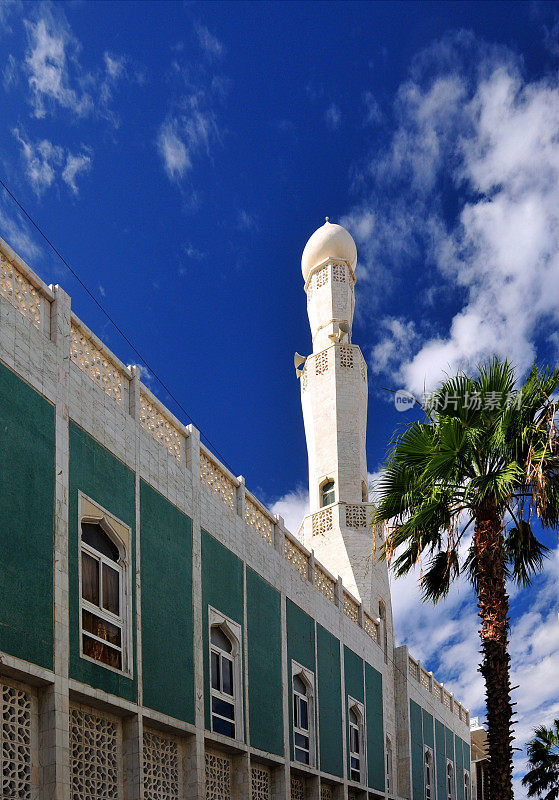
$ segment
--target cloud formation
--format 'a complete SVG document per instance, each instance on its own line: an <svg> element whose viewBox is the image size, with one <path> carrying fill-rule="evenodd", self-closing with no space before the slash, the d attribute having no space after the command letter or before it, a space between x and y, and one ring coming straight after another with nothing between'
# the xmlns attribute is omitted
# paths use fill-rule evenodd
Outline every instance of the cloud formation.
<svg viewBox="0 0 559 800"><path fill-rule="evenodd" d="M182 42L176 49L179 54L172 64L173 78L179 80L176 92L171 96L170 109L159 128L156 140L156 145L166 174L173 183L179 184L192 169L197 158L203 155L210 156L212 146L220 140L220 133L217 110L227 93L228 85L227 79L199 60L195 62L186 60L182 54L184 49ZM223 54L223 46L211 32L201 24L196 24L195 30L200 48L210 61Z"/></svg>
<svg viewBox="0 0 559 800"><path fill-rule="evenodd" d="M200 47L209 59L220 58L224 52L224 47L222 43L215 35L211 33L207 27L200 23L195 26L195 30Z"/></svg>
<svg viewBox="0 0 559 800"><path fill-rule="evenodd" d="M39 197L54 184L58 175L74 195L78 195L77 178L79 174L89 171L91 167L92 157L90 148L84 148L80 154L74 154L62 147L55 145L47 139L32 142L20 129L15 128L12 133L21 146L21 156L24 164L25 174L33 190Z"/></svg>
<svg viewBox="0 0 559 800"><path fill-rule="evenodd" d="M546 328L551 335L559 323L559 81L555 75L532 84L524 79L520 62L507 50L484 46L465 32L443 40L416 60L410 80L400 87L394 110L398 123L386 149L368 163L368 177L375 191L344 219L356 234L367 277L374 268L382 277L423 259L426 278L418 299L425 307L443 290L458 303L448 327L407 329L410 321L388 318L383 323L384 336L373 349L372 369L386 372L416 394L440 380L444 372L472 364L494 353L508 357L524 371L536 355L537 342ZM448 196L456 203L456 213L448 214ZM557 344L550 336L548 343L554 356L558 355Z"/></svg>
<svg viewBox="0 0 559 800"><path fill-rule="evenodd" d="M81 117L89 115L94 107L91 96L79 86L72 83L69 67L70 63L77 67L80 47L64 20L60 16L56 21L50 12L34 21L24 20L28 38L28 48L25 59L25 68L31 93L31 102L35 116L39 118L45 117L49 109L57 104Z"/></svg>
<svg viewBox="0 0 559 800"><path fill-rule="evenodd" d="M337 130L341 126L342 118L341 110L337 104L333 103L328 107L325 113L325 119L329 128L332 130Z"/></svg>

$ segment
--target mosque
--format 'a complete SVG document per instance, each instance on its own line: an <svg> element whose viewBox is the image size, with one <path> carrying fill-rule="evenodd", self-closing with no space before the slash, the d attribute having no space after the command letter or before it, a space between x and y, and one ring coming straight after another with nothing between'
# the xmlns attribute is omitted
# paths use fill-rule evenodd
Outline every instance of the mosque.
<svg viewBox="0 0 559 800"><path fill-rule="evenodd" d="M470 722L468 710L403 646L396 646L386 563L376 557L383 533L371 531L365 444L368 388L367 367L359 346L352 341L357 252L349 231L328 221L310 237L303 251L302 269L313 352L296 358L308 451L310 508L298 532L290 531L201 442L198 429L182 424L141 382L139 368L123 364L74 313L69 295L58 285L47 285L4 241L0 240L0 612L0 796L5 800L467 800L475 796L470 780Z"/></svg>

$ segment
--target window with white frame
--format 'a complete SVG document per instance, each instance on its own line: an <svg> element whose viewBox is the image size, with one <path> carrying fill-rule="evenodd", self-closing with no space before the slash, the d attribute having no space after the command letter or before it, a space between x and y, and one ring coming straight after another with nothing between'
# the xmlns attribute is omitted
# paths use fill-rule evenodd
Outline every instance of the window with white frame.
<svg viewBox="0 0 559 800"><path fill-rule="evenodd" d="M123 544L105 515L100 519L84 518L81 522L81 557L80 561L81 599L81 642L82 654L117 670L127 671L127 621L128 617L126 583L126 552Z"/></svg>
<svg viewBox="0 0 559 800"><path fill-rule="evenodd" d="M313 702L314 678L313 673L298 665L293 662L292 667L293 732L294 760L312 766L314 749L313 743L314 739L314 706Z"/></svg>
<svg viewBox="0 0 559 800"><path fill-rule="evenodd" d="M430 747L424 747L424 796L425 800L433 800L434 797L433 752Z"/></svg>
<svg viewBox="0 0 559 800"><path fill-rule="evenodd" d="M470 776L468 771L464 771L464 800L471 800L470 781Z"/></svg>
<svg viewBox="0 0 559 800"><path fill-rule="evenodd" d="M386 736L386 763L385 767L386 775L386 789L389 794L392 787L392 773L393 769L392 762L393 757L392 752L392 743L390 737Z"/></svg>
<svg viewBox="0 0 559 800"><path fill-rule="evenodd" d="M447 759L446 776L446 782L447 800L454 800L454 767L452 761Z"/></svg>
<svg viewBox="0 0 559 800"><path fill-rule="evenodd" d="M364 708L362 704L348 697L349 758L350 760L350 780L358 782L362 782L364 773L364 743L365 739L364 730Z"/></svg>
<svg viewBox="0 0 559 800"><path fill-rule="evenodd" d="M209 612L210 681L211 731L236 739L242 738L241 668L240 664L241 636L240 626L212 609Z"/></svg>

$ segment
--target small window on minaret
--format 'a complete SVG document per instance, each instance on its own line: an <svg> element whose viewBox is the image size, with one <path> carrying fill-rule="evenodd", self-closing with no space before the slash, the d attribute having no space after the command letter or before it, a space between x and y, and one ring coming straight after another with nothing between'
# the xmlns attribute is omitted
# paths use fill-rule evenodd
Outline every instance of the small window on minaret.
<svg viewBox="0 0 559 800"><path fill-rule="evenodd" d="M366 503L369 499L369 495L367 483L364 481L362 481L362 502Z"/></svg>
<svg viewBox="0 0 559 800"><path fill-rule="evenodd" d="M321 492L321 506L323 507L335 502L335 494L334 481L328 481L323 484Z"/></svg>

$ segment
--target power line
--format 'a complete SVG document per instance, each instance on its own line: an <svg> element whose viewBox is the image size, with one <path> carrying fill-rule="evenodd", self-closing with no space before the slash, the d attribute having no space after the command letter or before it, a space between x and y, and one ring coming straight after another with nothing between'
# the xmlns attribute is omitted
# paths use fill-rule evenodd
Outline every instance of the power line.
<svg viewBox="0 0 559 800"><path fill-rule="evenodd" d="M99 309L114 327L135 354L188 419L200 432L208 445L233 474L237 474L228 463L224 457L196 423L164 381L159 376L155 370L142 355L119 325L111 316L76 272L11 191L0 177L0 184L20 210L73 276Z"/></svg>

